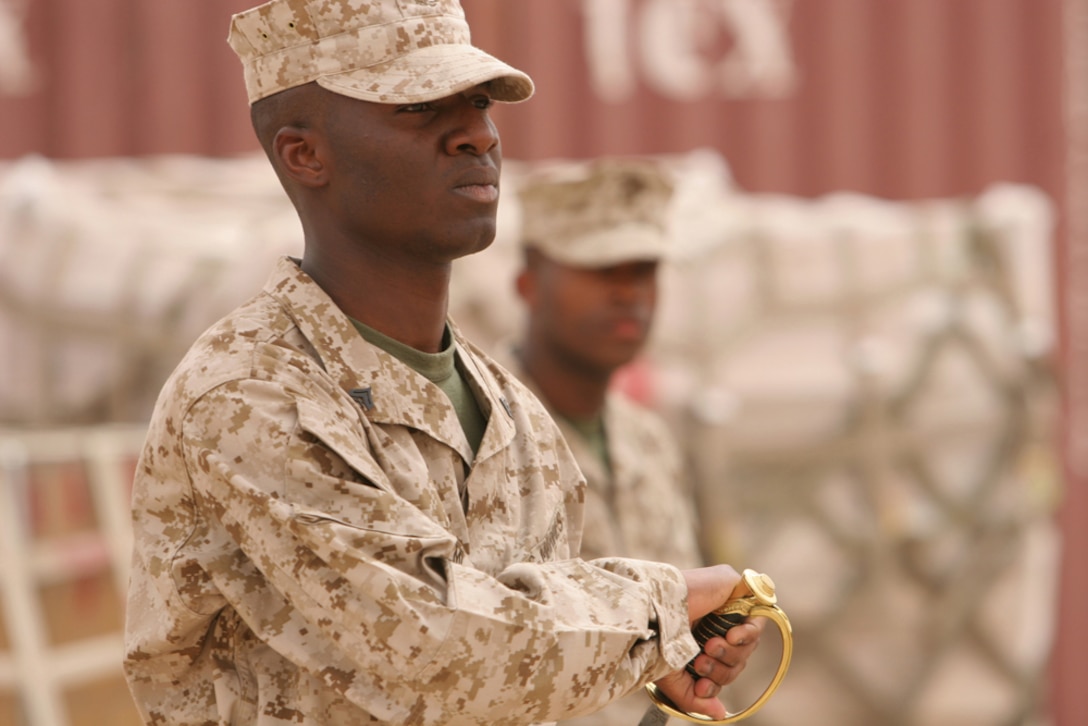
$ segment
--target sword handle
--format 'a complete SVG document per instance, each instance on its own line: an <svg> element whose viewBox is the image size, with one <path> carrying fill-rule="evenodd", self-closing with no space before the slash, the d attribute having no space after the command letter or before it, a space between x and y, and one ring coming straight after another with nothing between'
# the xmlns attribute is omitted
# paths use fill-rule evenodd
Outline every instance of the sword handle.
<svg viewBox="0 0 1088 726"><path fill-rule="evenodd" d="M793 650L792 627L786 614L778 607L773 581L767 576L746 568L742 575L742 584L733 592L733 597L720 608L702 618L691 631L702 649L711 637L723 636L729 629L751 617L765 617L773 622L779 628L782 639L782 653L778 668L768 687L751 705L739 712L727 714L726 718L717 720L705 715L680 711L651 683L646 685L647 692L656 707L665 713L694 723L730 724L748 717L761 708L779 686L785 675L791 659ZM695 678L699 678L690 662L686 665L686 671Z"/></svg>
<svg viewBox="0 0 1088 726"><path fill-rule="evenodd" d="M706 615L700 620L692 631L693 636L700 647L700 652L712 637L724 637L728 630L746 621L747 616L738 612L721 613L716 611ZM698 679L702 677L694 669L694 658L686 666L686 670L693 678Z"/></svg>

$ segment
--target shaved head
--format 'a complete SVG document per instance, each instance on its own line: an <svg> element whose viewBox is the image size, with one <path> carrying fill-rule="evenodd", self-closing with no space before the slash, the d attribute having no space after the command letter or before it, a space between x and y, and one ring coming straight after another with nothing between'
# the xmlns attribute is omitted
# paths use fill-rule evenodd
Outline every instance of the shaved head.
<svg viewBox="0 0 1088 726"><path fill-rule="evenodd" d="M272 143L278 131L285 127L294 127L303 129L312 128L314 118L319 117L323 110L328 93L314 83L310 83L295 87L254 102L251 107L251 121L261 146L271 158Z"/></svg>
<svg viewBox="0 0 1088 726"><path fill-rule="evenodd" d="M284 130L304 133L316 130L327 108L329 93L315 83L310 83L280 92L255 102L251 105L251 121L257 137L285 191L300 213L304 212L299 206L299 186L285 166L285 161L277 147L276 138Z"/></svg>

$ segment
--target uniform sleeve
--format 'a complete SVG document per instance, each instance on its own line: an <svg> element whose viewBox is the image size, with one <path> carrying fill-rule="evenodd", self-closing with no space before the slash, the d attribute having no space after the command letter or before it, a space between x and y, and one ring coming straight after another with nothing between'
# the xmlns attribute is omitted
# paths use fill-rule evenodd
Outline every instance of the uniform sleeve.
<svg viewBox="0 0 1088 726"><path fill-rule="evenodd" d="M500 725L515 714L518 722L556 720L595 710L615 698L681 667L698 651L686 623L686 589L679 571L667 565L624 559L515 564L495 576L464 565L455 536L389 488L368 452L351 451L351 465L339 452L349 443L318 440L298 426L298 401L278 384L244 380L217 388L190 408L184 422L183 444L193 493L204 524L206 548L194 543L191 568L206 574L221 597L274 652L342 691L344 696L380 719L402 723L442 723L453 718Z"/></svg>

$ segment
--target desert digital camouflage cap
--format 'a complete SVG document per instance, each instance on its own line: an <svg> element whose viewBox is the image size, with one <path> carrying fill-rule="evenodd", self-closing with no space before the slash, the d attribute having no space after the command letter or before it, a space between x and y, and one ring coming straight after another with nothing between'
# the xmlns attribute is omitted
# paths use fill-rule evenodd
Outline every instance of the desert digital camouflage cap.
<svg viewBox="0 0 1088 726"><path fill-rule="evenodd" d="M371 102L395 104L419 103L439 99L489 81L494 100L517 103L531 97L534 87L529 76L471 45L469 26L458 0L274 0L233 16L228 41L243 62L249 103L287 89L314 81L335 93Z"/></svg>
<svg viewBox="0 0 1088 726"><path fill-rule="evenodd" d="M672 179L661 166L647 159L603 158L592 162L560 166L535 172L524 179L519 187L522 220L521 241L523 246L537 249L558 262L579 267L601 267L637 260L657 260L665 257L668 249L667 216L673 189Z"/></svg>

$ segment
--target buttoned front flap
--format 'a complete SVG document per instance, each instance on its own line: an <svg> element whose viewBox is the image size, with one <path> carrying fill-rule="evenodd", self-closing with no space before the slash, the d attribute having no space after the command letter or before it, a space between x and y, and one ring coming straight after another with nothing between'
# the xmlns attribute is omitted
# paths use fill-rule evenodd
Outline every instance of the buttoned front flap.
<svg viewBox="0 0 1088 726"><path fill-rule="evenodd" d="M387 477L371 456L364 423L351 408L324 406L305 397L297 401L298 424L303 434L294 441L287 463L288 483L287 497L300 507L312 507L339 517L334 510L352 499L348 495L353 491L377 490L392 493ZM344 513L349 521L359 512L356 507L352 507Z"/></svg>
<svg viewBox="0 0 1088 726"><path fill-rule="evenodd" d="M434 491L422 456L409 439L401 442L380 427L367 428L368 424L350 408L323 407L307 398L298 401L299 428L305 433L291 445L298 448L288 456L287 496L300 510L333 517L351 525L395 531L427 531L448 525L447 519ZM402 484L403 474L409 474L410 487Z"/></svg>

